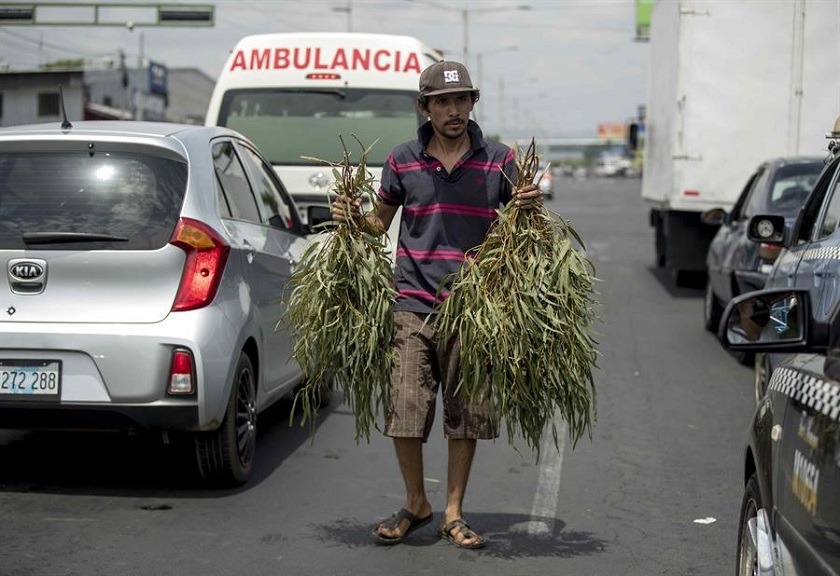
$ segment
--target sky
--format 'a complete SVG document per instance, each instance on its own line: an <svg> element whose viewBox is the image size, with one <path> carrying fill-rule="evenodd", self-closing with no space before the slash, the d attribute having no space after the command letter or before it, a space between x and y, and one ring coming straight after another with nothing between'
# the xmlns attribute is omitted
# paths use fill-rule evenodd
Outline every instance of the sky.
<svg viewBox="0 0 840 576"><path fill-rule="evenodd" d="M646 102L649 44L635 41L635 3L631 0L221 0L198 2L215 6L215 26L197 28L136 26L131 30L124 26L20 26L0 25L0 65L14 71L35 70L45 62L82 57L94 64L117 60L121 48L131 66L141 55L172 68L196 67L215 80L232 49L242 36L269 32L344 31L411 35L444 52L445 59L463 60L465 37L472 81L482 92L474 114L486 133L511 138L595 138L600 123L624 122L636 115L638 107ZM142 4L190 4L190 0L174 2L138 2ZM105 5L106 1L67 0L76 3ZM91 22L87 13L76 12L76 18ZM63 16L51 9L50 22ZM100 23L110 17L101 11ZM119 0L117 4L132 4L131 0ZM478 74L479 53L482 73ZM468 25L464 34L464 14Z"/></svg>

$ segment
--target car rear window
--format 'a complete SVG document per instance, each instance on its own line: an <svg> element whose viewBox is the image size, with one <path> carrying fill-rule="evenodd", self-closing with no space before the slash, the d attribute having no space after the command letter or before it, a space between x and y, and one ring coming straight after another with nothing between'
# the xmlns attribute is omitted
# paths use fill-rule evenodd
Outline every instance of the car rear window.
<svg viewBox="0 0 840 576"><path fill-rule="evenodd" d="M1 152L0 157L0 249L99 250L155 250L167 243L178 219L187 184L187 166L183 162L144 154L116 153L35 152L17 153Z"/></svg>
<svg viewBox="0 0 840 576"><path fill-rule="evenodd" d="M791 216L795 215L804 203L818 177L823 166L823 162L811 162L809 163L789 164L780 168L775 172L769 195L769 207L773 212Z"/></svg>

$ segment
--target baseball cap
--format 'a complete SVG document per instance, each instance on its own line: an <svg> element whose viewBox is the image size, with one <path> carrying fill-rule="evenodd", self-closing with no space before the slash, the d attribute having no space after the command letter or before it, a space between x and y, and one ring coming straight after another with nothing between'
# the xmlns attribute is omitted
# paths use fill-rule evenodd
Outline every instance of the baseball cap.
<svg viewBox="0 0 840 576"><path fill-rule="evenodd" d="M448 93L468 91L473 92L478 96L479 90L473 87L469 74L465 66L459 62L449 61L440 61L431 65L422 71L419 82L420 96L422 97Z"/></svg>

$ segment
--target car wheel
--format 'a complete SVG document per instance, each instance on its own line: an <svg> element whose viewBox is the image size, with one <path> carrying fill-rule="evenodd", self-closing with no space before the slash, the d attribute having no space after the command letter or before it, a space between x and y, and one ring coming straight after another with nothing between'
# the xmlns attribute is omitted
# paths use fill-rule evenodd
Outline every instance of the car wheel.
<svg viewBox="0 0 840 576"><path fill-rule="evenodd" d="M758 404L764 396L768 388L771 372L771 368L769 358L767 354L760 353L756 353L754 361L754 390L756 403Z"/></svg>
<svg viewBox="0 0 840 576"><path fill-rule="evenodd" d="M736 573L739 576L752 576L758 573L758 552L755 539L751 532L750 524L755 525L758 513L762 506L756 475L753 474L747 483L742 501L738 535L738 549Z"/></svg>
<svg viewBox="0 0 840 576"><path fill-rule="evenodd" d="M195 435L195 449L199 474L204 481L215 485L232 486L242 484L247 481L252 468L256 444L256 381L251 361L245 353L241 353L234 375L231 393L223 421L217 430L209 432L200 432Z"/></svg>
<svg viewBox="0 0 840 576"><path fill-rule="evenodd" d="M714 293L711 282L711 280L707 280L706 285L703 309L704 326L708 330L715 333L717 332L723 310L721 305Z"/></svg>

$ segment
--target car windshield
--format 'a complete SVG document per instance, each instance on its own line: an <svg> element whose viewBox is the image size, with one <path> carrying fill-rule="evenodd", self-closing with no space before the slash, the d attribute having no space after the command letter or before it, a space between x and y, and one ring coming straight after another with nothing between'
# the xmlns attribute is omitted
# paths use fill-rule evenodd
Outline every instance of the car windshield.
<svg viewBox="0 0 840 576"><path fill-rule="evenodd" d="M99 153L92 155L85 151L80 153L71 152L9 153L0 151L0 249L42 249L59 250L98 249L119 250L158 249L167 243L176 224L186 189L187 167L181 162L147 155L120 153Z"/></svg>
<svg viewBox="0 0 840 576"><path fill-rule="evenodd" d="M344 156L339 134L357 162L359 148L353 137L357 137L365 147L372 147L366 161L369 166L383 166L393 147L415 137L417 129L423 120L416 107L416 93L410 91L347 89L264 89L230 91L225 95L217 124L236 130L250 138L273 165L319 164L317 160L302 158L306 157L337 162Z"/></svg>
<svg viewBox="0 0 840 576"><path fill-rule="evenodd" d="M823 166L823 162L810 162L785 165L781 167L775 172L773 181L770 187L767 200L770 211L788 216L794 216L804 203L818 177Z"/></svg>

